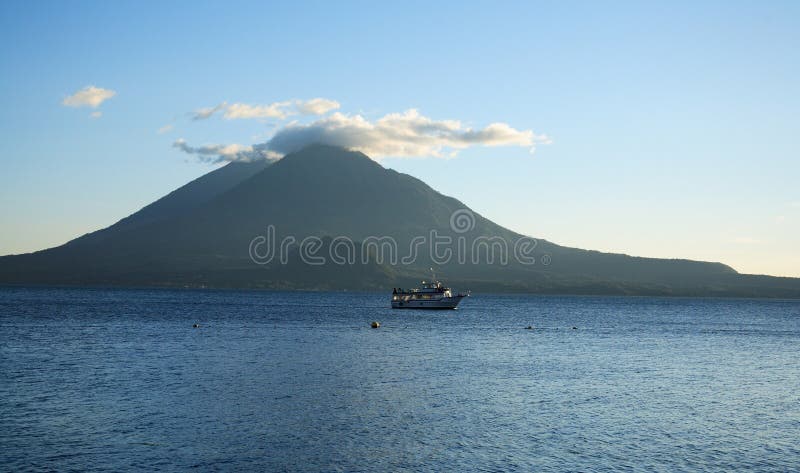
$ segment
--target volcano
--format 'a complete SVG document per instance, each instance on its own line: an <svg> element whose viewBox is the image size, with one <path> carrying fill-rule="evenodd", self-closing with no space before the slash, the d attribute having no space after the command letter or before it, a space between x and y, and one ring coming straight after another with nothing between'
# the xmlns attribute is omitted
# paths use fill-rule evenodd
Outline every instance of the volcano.
<svg viewBox="0 0 800 473"><path fill-rule="evenodd" d="M380 290L413 284L433 267L453 285L479 291L542 293L776 297L800 297L800 279L744 275L721 263L636 257L566 247L509 230L476 213L457 199L441 194L414 177L385 168L362 153L325 145L312 145L274 162L230 163L191 182L111 226L80 237L57 247L27 254L0 257L0 284L100 285L345 290Z"/></svg>

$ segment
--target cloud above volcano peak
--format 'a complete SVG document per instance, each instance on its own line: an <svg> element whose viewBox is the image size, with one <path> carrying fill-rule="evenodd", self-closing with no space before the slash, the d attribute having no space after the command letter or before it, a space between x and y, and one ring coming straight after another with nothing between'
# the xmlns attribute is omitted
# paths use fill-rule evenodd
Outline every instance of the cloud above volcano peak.
<svg viewBox="0 0 800 473"><path fill-rule="evenodd" d="M251 162L261 160L276 160L283 156L267 149L263 144L259 145L223 144L208 144L195 147L190 145L183 139L178 139L173 143L173 147L177 148L186 153L194 155L201 161L205 162L214 163L237 161L238 162Z"/></svg>
<svg viewBox="0 0 800 473"><path fill-rule="evenodd" d="M392 113L372 122L359 115L336 113L307 124L291 123L278 130L266 144L270 150L283 154L291 153L311 143L319 143L359 150L374 158L390 157L442 157L451 156L459 150L474 146L521 146L533 149L537 144L548 144L552 141L546 135L538 135L530 130L518 130L505 123L492 123L483 128L477 129L466 127L458 120L445 120L437 121L422 115L414 108L402 113Z"/></svg>
<svg viewBox="0 0 800 473"><path fill-rule="evenodd" d="M414 108L401 113L391 113L372 121L358 114L352 115L336 112L308 123L293 121L278 129L269 140L252 146L238 145L208 145L194 147L181 140L175 141L174 146L187 153L194 154L204 161L251 161L257 159L274 159L316 143L337 146L360 151L376 159L387 157L410 158L435 157L453 157L461 150L476 146L508 146L527 147L532 154L538 145L553 142L545 135L536 134L531 130L520 130L502 122L494 122L482 128L471 128L456 120L435 120L421 114ZM226 116L230 113L238 118L275 114L289 106L299 111L298 104L290 102L277 102L257 110L227 106ZM319 112L338 105L338 101L329 103L308 101L303 104L309 107L309 112Z"/></svg>

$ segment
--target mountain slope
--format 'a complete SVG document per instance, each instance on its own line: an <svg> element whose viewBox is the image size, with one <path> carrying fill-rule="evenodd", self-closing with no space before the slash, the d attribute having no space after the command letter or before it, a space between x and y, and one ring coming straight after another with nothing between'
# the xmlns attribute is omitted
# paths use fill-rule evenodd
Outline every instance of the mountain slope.
<svg viewBox="0 0 800 473"><path fill-rule="evenodd" d="M538 264L523 264L509 255L507 264L489 263L486 253L478 253L475 265L470 250L480 239L494 238L510 251L522 236L472 212L460 201L440 194L416 178L384 168L361 153L315 144L268 166L230 164L203 177L108 228L54 248L27 255L0 258L0 282L15 283L186 285L206 285L239 287L324 288L357 289L409 285L434 265L451 281L475 289L499 291L577 293L800 296L800 279L743 276L721 263L631 257L563 247L540 239L533 254ZM325 237L319 254L329 256L334 237L348 237L359 264L315 266L303 263L298 245L305 237ZM287 265L277 257L263 265L252 262L249 248L254 238L265 235L270 225L279 241L290 236L295 243L285 246ZM434 258L429 247L432 235L451 238L453 252L466 255L462 262L455 254L447 263ZM385 248L365 245L372 238L390 237L397 243L394 265L390 254L381 253ZM451 216L467 213L470 226L460 233L452 228ZM401 260L411 252L411 242L420 237L428 238L414 259ZM458 240L462 239L466 251L458 253Z"/></svg>
<svg viewBox="0 0 800 473"><path fill-rule="evenodd" d="M270 163L266 161L254 162L231 162L190 182L129 216L124 218L111 226L82 236L66 243L70 245L89 244L119 233L152 223L175 217L190 211L204 204L215 197L231 189L243 181L266 168Z"/></svg>

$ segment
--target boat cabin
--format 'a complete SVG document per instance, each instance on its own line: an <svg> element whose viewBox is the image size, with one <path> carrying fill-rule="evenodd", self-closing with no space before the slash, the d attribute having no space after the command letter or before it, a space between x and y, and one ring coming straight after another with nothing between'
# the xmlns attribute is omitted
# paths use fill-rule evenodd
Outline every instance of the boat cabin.
<svg viewBox="0 0 800 473"><path fill-rule="evenodd" d="M443 286L441 282L437 281L430 282L422 281L422 285L418 288L407 290L402 289L404 288L395 288L393 291L392 301L426 300L433 299L449 298L452 297L451 289Z"/></svg>

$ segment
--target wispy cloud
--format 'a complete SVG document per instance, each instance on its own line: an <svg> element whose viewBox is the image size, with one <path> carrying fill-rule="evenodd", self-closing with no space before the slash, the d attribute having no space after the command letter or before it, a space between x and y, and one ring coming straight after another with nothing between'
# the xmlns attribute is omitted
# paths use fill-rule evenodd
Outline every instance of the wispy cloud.
<svg viewBox="0 0 800 473"><path fill-rule="evenodd" d="M159 134L164 134L170 132L172 129L173 131L174 125L172 124L167 124L158 129L157 132Z"/></svg>
<svg viewBox="0 0 800 473"><path fill-rule="evenodd" d="M100 118L102 116L102 112L100 111L93 111L95 112L91 112L89 116L94 119Z"/></svg>
<svg viewBox="0 0 800 473"><path fill-rule="evenodd" d="M265 105L252 105L240 103L231 104L225 111L224 116L225 119L245 119L268 118L278 118L282 119L288 116L292 112L289 108L292 104L291 100L283 102L278 102Z"/></svg>
<svg viewBox="0 0 800 473"><path fill-rule="evenodd" d="M267 149L262 145L251 145L229 144L225 145L221 144L211 144L195 147L188 145L184 139L178 139L173 143L173 147L177 148L186 153L196 155L202 162L211 162L215 163L227 161L233 161L250 162L260 160L274 160L281 157L277 154Z"/></svg>
<svg viewBox="0 0 800 473"><path fill-rule="evenodd" d="M202 108L192 112L192 118L194 121L207 119L219 111L223 110L227 106L227 102L223 102L213 107Z"/></svg>
<svg viewBox="0 0 800 473"><path fill-rule="evenodd" d="M505 123L496 122L477 129L464 126L459 120L434 120L420 114L415 108L405 112L388 114L373 122L359 115L347 115L338 112L307 124L292 122L279 129L270 139L265 142L248 147L241 145L209 145L201 147L193 147L180 140L174 145L187 153L194 154L204 160L221 161L264 159L274 159L314 143L333 145L361 151L376 159L387 157L454 157L460 150L474 146L518 146L533 149L540 144L548 144L552 142L546 135L539 135L530 130L518 130Z"/></svg>
<svg viewBox="0 0 800 473"><path fill-rule="evenodd" d="M295 106L298 113L304 115L323 115L331 111L339 109L341 105L338 101L321 98L315 98L305 101L295 101Z"/></svg>
<svg viewBox="0 0 800 473"><path fill-rule="evenodd" d="M72 107L89 107L96 108L101 105L104 101L108 100L116 95L116 91L97 87L90 85L66 97L62 101L62 105Z"/></svg>
<svg viewBox="0 0 800 473"><path fill-rule="evenodd" d="M333 110L340 108L340 103L334 100L322 98L314 98L307 100L291 100L275 102L268 104L257 104L237 103L229 104L223 102L213 107L202 108L192 112L193 120L201 120L209 118L220 111L226 120L243 119L262 119L267 118L282 119L298 115L323 115Z"/></svg>
<svg viewBox="0 0 800 473"><path fill-rule="evenodd" d="M739 236L741 237L737 237L732 240L734 243L741 244L756 244L761 242L757 239L752 237L746 236Z"/></svg>

